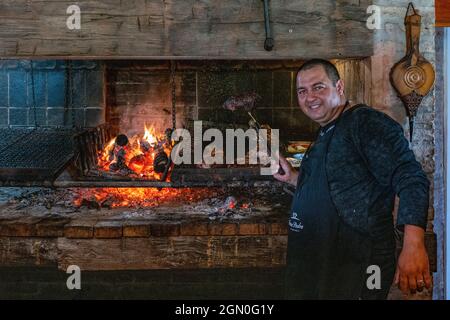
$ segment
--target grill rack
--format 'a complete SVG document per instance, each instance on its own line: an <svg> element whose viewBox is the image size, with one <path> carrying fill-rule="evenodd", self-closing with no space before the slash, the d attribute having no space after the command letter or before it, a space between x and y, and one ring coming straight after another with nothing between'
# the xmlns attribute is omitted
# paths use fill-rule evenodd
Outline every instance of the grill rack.
<svg viewBox="0 0 450 320"><path fill-rule="evenodd" d="M155 187L161 188L167 187L248 186L255 186L274 182L274 178L260 175L258 167L222 167L202 168L186 165L174 166L171 172L171 181L163 181L124 176L115 176L99 171L96 166L98 153L117 133L107 123L97 127L85 129L79 131L64 129L35 128L29 129L20 129L0 128L0 134L2 138L0 142L0 186L32 186L55 187Z"/></svg>
<svg viewBox="0 0 450 320"><path fill-rule="evenodd" d="M23 128L18 129L12 128L0 128L0 134L2 138L0 144L0 185L20 185L24 183L27 185L48 185L51 181L55 180L72 159L75 153L72 139L73 131L64 129L32 128L31 129Z"/></svg>

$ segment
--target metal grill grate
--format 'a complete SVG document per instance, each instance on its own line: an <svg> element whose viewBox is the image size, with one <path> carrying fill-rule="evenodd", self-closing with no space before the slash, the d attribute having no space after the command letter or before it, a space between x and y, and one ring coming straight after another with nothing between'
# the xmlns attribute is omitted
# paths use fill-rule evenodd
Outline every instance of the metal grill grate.
<svg viewBox="0 0 450 320"><path fill-rule="evenodd" d="M27 129L12 129L0 128L0 136L1 134L0 143L0 154L2 153L3 149L13 144L20 139L30 133L31 130Z"/></svg>
<svg viewBox="0 0 450 320"><path fill-rule="evenodd" d="M56 176L74 156L73 137L73 131L55 129L0 129L1 140L0 149L0 180L53 180Z"/></svg>

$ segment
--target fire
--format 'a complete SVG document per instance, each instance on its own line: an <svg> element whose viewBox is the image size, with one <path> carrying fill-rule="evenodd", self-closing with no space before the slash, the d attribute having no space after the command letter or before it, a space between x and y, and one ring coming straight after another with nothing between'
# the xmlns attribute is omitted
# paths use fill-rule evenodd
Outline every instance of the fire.
<svg viewBox="0 0 450 320"><path fill-rule="evenodd" d="M214 188L184 188L180 189L172 188L165 188L161 189L155 188L96 188L94 189L80 189L75 192L76 196L73 203L77 206L82 206L84 205L98 208L103 207L113 208L122 207L151 207L158 206L162 204L178 203L183 202L190 203L200 201L200 200L216 196L219 191Z"/></svg>
<svg viewBox="0 0 450 320"><path fill-rule="evenodd" d="M165 134L158 134L153 126L148 127L144 124L144 135L135 135L130 138L124 135L119 135L108 142L104 149L99 152L97 162L99 170L108 172L112 172L124 175L136 176L148 179L161 179L163 173L172 149L172 144Z"/></svg>
<svg viewBox="0 0 450 320"><path fill-rule="evenodd" d="M147 141L150 145L153 145L157 143L157 140L155 130L153 127L147 128L147 125L144 125L145 129L145 131L144 135L143 140Z"/></svg>

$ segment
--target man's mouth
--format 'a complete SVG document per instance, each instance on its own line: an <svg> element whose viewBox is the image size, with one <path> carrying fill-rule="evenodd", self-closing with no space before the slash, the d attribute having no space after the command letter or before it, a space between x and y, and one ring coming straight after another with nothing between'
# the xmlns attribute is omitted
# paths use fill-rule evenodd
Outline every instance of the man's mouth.
<svg viewBox="0 0 450 320"><path fill-rule="evenodd" d="M314 105L309 105L309 108L313 110L314 110L320 107L320 104L312 104Z"/></svg>

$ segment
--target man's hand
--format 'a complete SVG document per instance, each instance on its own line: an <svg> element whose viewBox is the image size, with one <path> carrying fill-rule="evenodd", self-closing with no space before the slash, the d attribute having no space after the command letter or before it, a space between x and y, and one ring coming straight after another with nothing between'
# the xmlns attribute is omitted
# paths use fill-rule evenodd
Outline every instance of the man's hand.
<svg viewBox="0 0 450 320"><path fill-rule="evenodd" d="M286 158L281 155L279 155L279 163L281 167L284 171L284 174L276 173L272 176L276 179L282 182L286 182L291 184L296 187L298 178L299 172L293 168L290 164L286 159Z"/></svg>
<svg viewBox="0 0 450 320"><path fill-rule="evenodd" d="M424 243L424 230L419 227L411 225L405 225L405 231L403 244L403 248L399 256L395 278L395 283L404 294L413 293L422 291L425 286L429 290L432 286L432 282L430 274L428 257Z"/></svg>

